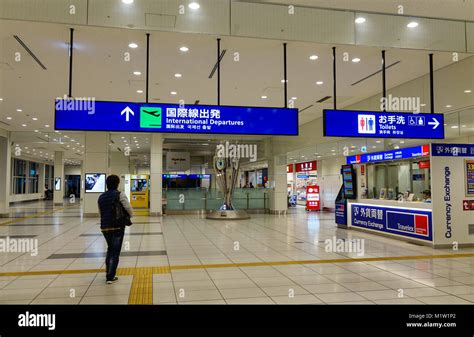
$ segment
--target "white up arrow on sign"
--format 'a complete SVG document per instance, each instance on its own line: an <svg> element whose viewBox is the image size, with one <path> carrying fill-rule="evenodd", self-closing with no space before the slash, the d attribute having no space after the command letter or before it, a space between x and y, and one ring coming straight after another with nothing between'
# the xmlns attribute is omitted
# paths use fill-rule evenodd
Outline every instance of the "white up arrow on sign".
<svg viewBox="0 0 474 337"><path fill-rule="evenodd" d="M433 118L432 119L433 120L432 122L428 122L429 125L434 125L433 128L434 129L436 129L440 124L437 119Z"/></svg>
<svg viewBox="0 0 474 337"><path fill-rule="evenodd" d="M130 114L134 116L134 113L132 109L127 106L124 110L121 111L121 115L126 115L126 122L130 122L129 121Z"/></svg>

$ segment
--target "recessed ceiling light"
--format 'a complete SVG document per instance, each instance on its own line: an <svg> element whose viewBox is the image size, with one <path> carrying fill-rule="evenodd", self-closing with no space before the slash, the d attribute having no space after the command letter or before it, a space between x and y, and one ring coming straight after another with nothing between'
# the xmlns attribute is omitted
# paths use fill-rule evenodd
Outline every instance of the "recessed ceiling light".
<svg viewBox="0 0 474 337"><path fill-rule="evenodd" d="M24 110L20 109L16 109L17 112L22 112Z"/></svg>
<svg viewBox="0 0 474 337"><path fill-rule="evenodd" d="M0 98L0 101L3 101L3 98Z"/></svg>
<svg viewBox="0 0 474 337"><path fill-rule="evenodd" d="M293 100L297 100L297 97L292 97L291 99Z"/></svg>
<svg viewBox="0 0 474 337"><path fill-rule="evenodd" d="M467 126L465 125L461 125L461 127L465 128Z"/></svg>
<svg viewBox="0 0 474 337"><path fill-rule="evenodd" d="M122 3L127 4L131 4L135 1L133 0L122 0Z"/></svg>
<svg viewBox="0 0 474 337"><path fill-rule="evenodd" d="M51 126L47 124L43 126L46 128L49 128Z"/></svg>
<svg viewBox="0 0 474 337"><path fill-rule="evenodd" d="M143 90L137 90L137 93L141 93L139 94L143 93Z"/></svg>
<svg viewBox="0 0 474 337"><path fill-rule="evenodd" d="M181 78L182 76L182 74L177 73L173 75L177 78Z"/></svg>
<svg viewBox="0 0 474 337"><path fill-rule="evenodd" d="M199 3L195 2L192 2L187 6L191 9L196 10L200 8L200 7Z"/></svg>
<svg viewBox="0 0 474 337"><path fill-rule="evenodd" d="M355 23L360 24L364 23L365 21L366 23L366 19L363 17L359 17L355 19Z"/></svg>
<svg viewBox="0 0 474 337"><path fill-rule="evenodd" d="M455 129L460 128L456 125L451 126L452 129Z"/></svg>
<svg viewBox="0 0 474 337"><path fill-rule="evenodd" d="M189 51L189 48L185 46L181 46L183 47L180 47L180 51L185 52Z"/></svg>
<svg viewBox="0 0 474 337"><path fill-rule="evenodd" d="M267 96L263 95L260 97L263 99L267 99Z"/></svg>
<svg viewBox="0 0 474 337"><path fill-rule="evenodd" d="M137 47L139 46L135 43L130 43L128 46L133 49L139 48Z"/></svg>
<svg viewBox="0 0 474 337"><path fill-rule="evenodd" d="M39 119L35 117L32 118L33 121L37 121Z"/></svg>
<svg viewBox="0 0 474 337"><path fill-rule="evenodd" d="M312 55L308 58L311 60L317 60L318 58L318 56L316 55Z"/></svg>
<svg viewBox="0 0 474 337"><path fill-rule="evenodd" d="M404 141L400 141L400 144L404 144L406 142Z"/></svg>
<svg viewBox="0 0 474 337"><path fill-rule="evenodd" d="M26 127L27 125L26 124L22 124L22 127Z"/></svg>
<svg viewBox="0 0 474 337"><path fill-rule="evenodd" d="M39 130L34 130L35 133L39 132Z"/></svg>
<svg viewBox="0 0 474 337"><path fill-rule="evenodd" d="M451 105L446 105L446 108L451 108L453 106Z"/></svg>
<svg viewBox="0 0 474 337"><path fill-rule="evenodd" d="M177 92L173 91L169 93L172 95L177 95Z"/></svg>
<svg viewBox="0 0 474 337"><path fill-rule="evenodd" d="M357 63L360 62L360 58L353 58L352 61L353 63Z"/></svg>
<svg viewBox="0 0 474 337"><path fill-rule="evenodd" d="M423 103L424 104L420 104L421 107L423 107L427 105Z"/></svg>
<svg viewBox="0 0 474 337"><path fill-rule="evenodd" d="M316 83L317 85L321 85L325 82L321 81L317 81Z"/></svg>
<svg viewBox="0 0 474 337"><path fill-rule="evenodd" d="M377 140L376 143L381 143L381 141L379 140Z"/></svg>
<svg viewBox="0 0 474 337"><path fill-rule="evenodd" d="M408 23L407 26L409 28L415 28L419 25L418 23L413 21L413 22Z"/></svg>
<svg viewBox="0 0 474 337"><path fill-rule="evenodd" d="M12 117L6 117L7 120L12 120Z"/></svg>
<svg viewBox="0 0 474 337"><path fill-rule="evenodd" d="M283 80L282 78L281 83L285 83L285 80L284 78ZM287 80L286 80L287 83L289 81Z"/></svg>
<svg viewBox="0 0 474 337"><path fill-rule="evenodd" d="M141 72L139 71L134 71L133 74L137 76L140 76L141 74Z"/></svg>
<svg viewBox="0 0 474 337"><path fill-rule="evenodd" d="M470 93L473 91L469 89L468 90L464 90L464 93Z"/></svg>

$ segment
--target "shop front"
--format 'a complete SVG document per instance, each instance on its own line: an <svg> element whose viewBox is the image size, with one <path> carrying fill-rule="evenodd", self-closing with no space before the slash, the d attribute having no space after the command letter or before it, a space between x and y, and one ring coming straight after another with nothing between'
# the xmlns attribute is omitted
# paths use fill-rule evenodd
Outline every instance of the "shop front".
<svg viewBox="0 0 474 337"><path fill-rule="evenodd" d="M306 206L307 198L307 187L312 186L317 184L317 161L307 161L309 162L295 163L295 192L298 205Z"/></svg>
<svg viewBox="0 0 474 337"><path fill-rule="evenodd" d="M474 206L474 177L474 150L474 145L464 144L435 144L347 157L347 164L342 167L343 185L336 209L336 216L338 224L346 223L348 228L372 232L439 248L449 248L474 245Z"/></svg>

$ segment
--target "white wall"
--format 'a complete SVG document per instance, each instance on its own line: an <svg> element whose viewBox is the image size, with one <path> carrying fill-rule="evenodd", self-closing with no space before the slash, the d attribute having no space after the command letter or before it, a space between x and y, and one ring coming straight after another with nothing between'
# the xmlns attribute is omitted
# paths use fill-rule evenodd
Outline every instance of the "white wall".
<svg viewBox="0 0 474 337"><path fill-rule="evenodd" d="M335 157L333 158L320 160L317 167L318 177L317 181L320 188L320 192L321 204L323 208L328 208L332 209L335 208L335 200L342 184L342 178L340 173L341 165L345 164L345 157Z"/></svg>

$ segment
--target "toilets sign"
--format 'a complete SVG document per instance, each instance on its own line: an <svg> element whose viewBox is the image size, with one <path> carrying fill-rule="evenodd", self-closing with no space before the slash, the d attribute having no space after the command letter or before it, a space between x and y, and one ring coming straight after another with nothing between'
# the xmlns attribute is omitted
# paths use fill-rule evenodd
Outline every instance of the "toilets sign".
<svg viewBox="0 0 474 337"><path fill-rule="evenodd" d="M324 129L324 136L329 137L353 137L376 138L440 139L444 139L444 119L442 114L426 114L404 113L379 112L341 110L329 110L327 109L323 111Z"/></svg>
<svg viewBox="0 0 474 337"><path fill-rule="evenodd" d="M139 103L127 102L116 102L94 101L92 106L84 104L77 99L64 98L55 100L55 129L69 131L115 131L138 132L184 133L269 135L298 135L298 109L257 107L223 106Z"/></svg>

